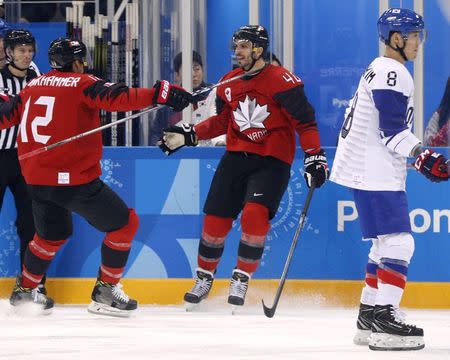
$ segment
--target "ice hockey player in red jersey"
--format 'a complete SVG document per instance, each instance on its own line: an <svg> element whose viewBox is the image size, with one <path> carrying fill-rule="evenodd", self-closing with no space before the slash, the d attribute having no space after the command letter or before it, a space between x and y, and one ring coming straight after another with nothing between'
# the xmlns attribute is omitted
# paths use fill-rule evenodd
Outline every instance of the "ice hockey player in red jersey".
<svg viewBox="0 0 450 360"><path fill-rule="evenodd" d="M242 234L238 249L237 265L232 274L228 302L236 306L243 306L250 278L257 268L263 253L266 236L270 228L270 220L274 217L289 181L291 165L294 158L296 145L295 132L299 135L301 146L305 153L304 165L305 177L308 188L314 180L317 188L324 184L328 176L327 160L321 146L313 107L308 102L301 79L284 68L266 64L263 58L269 43L267 31L261 25L240 27L233 35L234 50L239 67L224 76L222 81L246 72L247 76L218 87L216 100L217 114L194 126L171 127L165 130L160 147L168 155L184 146L195 146L199 140L209 139L223 134L227 136L226 151L218 166L204 207L205 217L198 253L198 264L194 286L183 298L189 305L198 303L207 297L212 285L215 272L223 252L225 239L232 226L232 222L242 211L241 220Z"/></svg>
<svg viewBox="0 0 450 360"><path fill-rule="evenodd" d="M137 302L126 295L119 283L129 256L132 240L138 228L138 217L133 209L129 209L122 199L99 179L101 172L99 161L102 155L102 138L99 132L21 161L21 167L32 199L33 213L36 225L36 234L26 250L22 272L18 277L9 302L19 310L21 304L31 303L44 312L51 312L54 303L52 299L36 291L36 287L59 249L72 233L72 212L78 213L97 229L106 233L101 249L101 264L92 294L92 301L88 308L90 312L119 316L129 316L137 307ZM178 111L189 105L192 95L181 88L170 84L166 81L158 81L153 88L129 88L123 84L111 83L84 73L87 53L86 47L81 41L64 38L59 38L52 42L48 51L50 63L53 69L45 75L35 78L15 97L2 96L0 107L0 129L19 124L18 151L20 155L100 126L99 109L110 111L125 111L138 110L152 105L161 104L169 106Z"/></svg>

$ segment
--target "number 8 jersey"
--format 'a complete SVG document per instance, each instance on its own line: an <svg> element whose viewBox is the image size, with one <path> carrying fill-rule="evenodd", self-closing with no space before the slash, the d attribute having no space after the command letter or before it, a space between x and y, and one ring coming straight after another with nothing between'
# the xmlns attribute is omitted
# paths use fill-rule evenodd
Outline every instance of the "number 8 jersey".
<svg viewBox="0 0 450 360"><path fill-rule="evenodd" d="M331 174L330 180L337 183L354 189L378 191L405 191L406 161L411 152L421 142L411 131L413 120L413 105L414 85L412 77L405 66L396 60L386 57L378 57L369 66L361 77L358 88L346 111L343 125L341 131Z"/></svg>

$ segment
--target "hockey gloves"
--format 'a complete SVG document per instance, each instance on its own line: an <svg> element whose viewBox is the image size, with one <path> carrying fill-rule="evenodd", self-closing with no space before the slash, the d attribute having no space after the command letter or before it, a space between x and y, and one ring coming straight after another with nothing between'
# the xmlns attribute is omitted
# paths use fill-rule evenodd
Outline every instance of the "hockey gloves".
<svg viewBox="0 0 450 360"><path fill-rule="evenodd" d="M329 177L329 171L326 156L324 151L320 150L317 154L311 154L305 153L304 164L304 175L308 188L311 187L312 182L314 178L316 187L320 188Z"/></svg>
<svg viewBox="0 0 450 360"><path fill-rule="evenodd" d="M424 175L426 177L433 182L437 182L446 181L449 179L449 160L444 157L444 156L429 149L426 149L419 155L413 164L414 168Z"/></svg>
<svg viewBox="0 0 450 360"><path fill-rule="evenodd" d="M153 87L155 91L153 98L153 104L166 105L170 107L175 111L181 111L188 106L193 102L193 95L186 91L182 87L175 85L171 84L165 80L158 80Z"/></svg>
<svg viewBox="0 0 450 360"><path fill-rule="evenodd" d="M172 126L163 130L163 135L158 144L160 148L166 155L170 155L179 149L184 146L195 146L199 143L193 125L188 124L184 124L181 126Z"/></svg>

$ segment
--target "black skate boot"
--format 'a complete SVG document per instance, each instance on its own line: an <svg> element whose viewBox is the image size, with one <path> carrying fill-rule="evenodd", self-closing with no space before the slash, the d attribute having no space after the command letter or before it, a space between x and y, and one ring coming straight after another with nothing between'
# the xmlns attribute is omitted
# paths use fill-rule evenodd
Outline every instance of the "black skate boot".
<svg viewBox="0 0 450 360"><path fill-rule="evenodd" d="M373 316L372 332L369 344L369 348L372 350L418 350L424 348L423 329L417 327L413 325L409 325L404 322L404 314L399 309L395 308L391 305L375 305Z"/></svg>
<svg viewBox="0 0 450 360"><path fill-rule="evenodd" d="M31 308L27 308L25 312L30 314L34 313L34 308L39 312L35 314L40 314L47 315L51 313L53 309L54 305L54 301L50 298L40 292L39 292L38 288L28 288L22 287L21 282L21 278L22 277L18 276L12 293L10 297L10 304L15 307L16 307L19 312L20 308L25 309L21 306L26 304L35 305Z"/></svg>
<svg viewBox="0 0 450 360"><path fill-rule="evenodd" d="M91 297L92 301L88 307L89 312L97 314L121 317L128 317L132 315L137 308L137 301L129 298L127 294L122 289L122 285L119 283L115 285L97 279Z"/></svg>
<svg viewBox="0 0 450 360"><path fill-rule="evenodd" d="M354 344L359 345L368 345L370 336L372 331L371 327L373 320L373 316L374 306L364 304L360 304L358 319L357 320L357 331L355 335L353 340Z"/></svg>
<svg viewBox="0 0 450 360"><path fill-rule="evenodd" d="M193 308L203 300L207 298L212 286L214 279L214 275L212 272L205 270L201 268L197 268L196 271L195 283L193 288L188 292L186 292L184 296L184 300L187 304L186 310L189 310Z"/></svg>
<svg viewBox="0 0 450 360"><path fill-rule="evenodd" d="M250 279L250 274L244 271L238 269L234 269L232 275L229 291L228 303L235 306L242 306L244 305L246 293L248 288L248 284Z"/></svg>
<svg viewBox="0 0 450 360"><path fill-rule="evenodd" d="M47 295L47 291L45 285L43 284L39 284L37 287L37 291L42 294L45 295Z"/></svg>

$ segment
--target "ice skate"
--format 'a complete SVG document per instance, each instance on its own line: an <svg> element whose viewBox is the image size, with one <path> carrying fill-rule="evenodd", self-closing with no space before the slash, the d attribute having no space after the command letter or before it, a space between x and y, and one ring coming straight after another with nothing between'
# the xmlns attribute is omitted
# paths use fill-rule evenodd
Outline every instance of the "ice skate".
<svg viewBox="0 0 450 360"><path fill-rule="evenodd" d="M47 295L47 290L44 284L39 284L37 287L37 291L44 295Z"/></svg>
<svg viewBox="0 0 450 360"><path fill-rule="evenodd" d="M248 287L249 280L251 276L246 272L238 269L234 269L233 272L230 285L229 292L228 303L232 305L232 313L234 314L240 307L244 305L246 295Z"/></svg>
<svg viewBox="0 0 450 360"><path fill-rule="evenodd" d="M18 276L12 293L10 297L10 304L15 307L14 312L18 313L38 315L47 315L51 313L53 309L54 305L53 299L49 298L44 294L40 292L38 288L26 288L21 285L21 278L22 277Z"/></svg>
<svg viewBox="0 0 450 360"><path fill-rule="evenodd" d="M214 275L212 272L205 270L201 268L197 268L194 287L188 292L186 292L184 296L184 300L186 303L186 311L191 311L195 309L199 304L203 300L207 298L212 286L214 279Z"/></svg>
<svg viewBox="0 0 450 360"><path fill-rule="evenodd" d="M406 350L419 350L424 348L423 329L417 327L413 325L409 325L404 322L404 314L399 311L399 309L395 308L391 305L375 305L373 316L372 331L369 343L369 348L372 350L382 350L386 351L393 350L399 351Z"/></svg>
<svg viewBox="0 0 450 360"><path fill-rule="evenodd" d="M358 318L357 321L357 331L355 335L353 340L354 344L359 345L363 345L367 346L369 343L370 336L372 332L371 327L373 320L373 316L374 306L367 305L361 303L360 305Z"/></svg>
<svg viewBox="0 0 450 360"><path fill-rule="evenodd" d="M137 307L137 301L129 298L127 294L122 290L122 286L120 283L115 285L102 281L98 279L93 290L91 297L92 301L88 307L88 311L96 314L121 317L128 317L136 311Z"/></svg>

